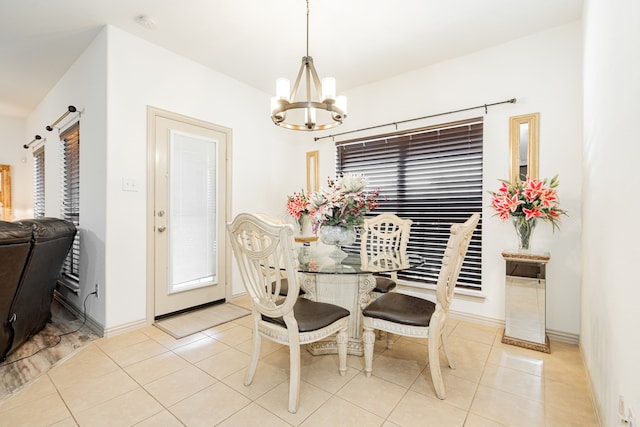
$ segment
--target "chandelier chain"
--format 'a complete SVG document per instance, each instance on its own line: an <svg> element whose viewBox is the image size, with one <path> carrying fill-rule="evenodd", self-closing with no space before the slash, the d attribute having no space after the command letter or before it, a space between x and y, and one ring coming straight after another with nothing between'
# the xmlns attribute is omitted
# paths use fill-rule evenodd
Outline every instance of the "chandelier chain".
<svg viewBox="0 0 640 427"><path fill-rule="evenodd" d="M308 58L309 54L309 15L310 11L309 4L309 0L306 0L306 55Z"/></svg>

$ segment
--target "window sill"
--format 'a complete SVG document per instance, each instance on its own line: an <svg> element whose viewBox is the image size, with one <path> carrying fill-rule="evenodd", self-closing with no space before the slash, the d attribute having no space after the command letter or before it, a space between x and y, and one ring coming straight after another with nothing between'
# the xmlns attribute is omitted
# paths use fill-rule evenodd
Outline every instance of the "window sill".
<svg viewBox="0 0 640 427"><path fill-rule="evenodd" d="M428 295L435 297L436 285L429 285L415 282L399 281L398 284L398 290L404 291L407 293L414 294L415 296ZM481 290L457 289L454 292L454 298L464 300L475 302L484 302L486 296Z"/></svg>
<svg viewBox="0 0 640 427"><path fill-rule="evenodd" d="M57 286L61 286L66 288L77 295L78 293L79 295L80 288L79 283L74 281L58 279L57 282Z"/></svg>

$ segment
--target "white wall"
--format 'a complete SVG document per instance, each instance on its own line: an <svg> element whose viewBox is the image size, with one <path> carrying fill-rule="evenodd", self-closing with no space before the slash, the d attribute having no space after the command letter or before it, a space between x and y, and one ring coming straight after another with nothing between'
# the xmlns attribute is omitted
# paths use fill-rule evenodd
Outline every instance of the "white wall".
<svg viewBox="0 0 640 427"><path fill-rule="evenodd" d="M408 119L500 101L516 97L517 103L491 107L484 119L484 181L486 190L497 190L500 178L508 179L509 163L509 116L540 112L540 176L549 178L559 173L561 207L569 212L569 216L562 219L560 232L552 233L551 225L543 223L536 228L533 238L532 249L551 252L551 260L547 270L547 328L577 337L580 330L580 290L581 272L580 233L582 100L581 91L581 24L576 22L383 81L349 91L349 116L338 132ZM503 248L516 248L516 236L512 224L499 221L490 208L490 198L487 193L483 215L483 300L473 301L457 299L451 309L490 319L504 320L504 261L501 255ZM331 139L323 139L317 144L321 149L321 175L333 174L333 144ZM484 109L466 113L415 122L400 128L405 129L483 115ZM368 132L350 135L343 138L372 135ZM375 131L381 133L393 131L393 126Z"/></svg>
<svg viewBox="0 0 640 427"><path fill-rule="evenodd" d="M94 282L101 283L104 315L94 313L107 329L136 322L145 318L146 288L146 146L146 107L150 105L225 126L233 129L233 214L246 210L282 214L286 195L305 186L305 151L320 149L320 180L333 173L333 143L328 139L313 143L313 134L287 131L274 126L267 115L270 96L112 27L106 27L87 51L58 84L29 119L28 134L55 118L70 103L86 109L81 122L82 158L81 187L83 224L89 243L87 258L90 262L85 288L92 291ZM485 118L485 182L488 189L496 189L499 179L508 175L508 116L540 111L541 115L540 175L550 177L559 172L562 207L570 211L559 233L552 234L550 225L538 227L534 236L534 249L551 251L552 260L548 270L548 328L571 334L579 334L580 256L581 25L574 23L351 91L348 122L341 131L518 97L518 104L493 107ZM502 224L487 207L484 212L483 286L485 299L478 301L456 300L452 309L491 319L504 320L504 263L499 252L515 244L515 234L510 224ZM121 177L137 178L140 192L122 192ZM442 119L418 124L422 125L460 118L452 115ZM234 293L242 289L234 270ZM483 113L478 110L464 117Z"/></svg>
<svg viewBox="0 0 640 427"><path fill-rule="evenodd" d="M43 130L64 112L68 105L75 105L81 112L81 290L79 296L64 292L70 302L81 310L84 298L98 282L102 290L99 299L88 298L87 315L108 330L144 322L146 314L146 238L149 228L146 222L147 130L147 106L153 106L232 128L232 216L242 211L258 211L280 216L285 210L286 194L305 185L305 150L297 144L300 135L276 127L269 119L269 96L237 81L135 37L115 27L105 27L87 49L29 117L26 126L3 119L0 128L12 134L18 147L27 142L25 135L40 133L46 136L46 214L59 217L59 139L57 130L44 134ZM140 188L139 192L122 192L122 177L135 178ZM234 294L244 291L238 273L234 267L231 279ZM17 180L31 192L31 176ZM27 209L32 209L32 196L29 192ZM30 170L32 161L28 158L26 169Z"/></svg>
<svg viewBox="0 0 640 427"><path fill-rule="evenodd" d="M12 196L13 216L12 220L28 218L32 216L33 209L32 190L32 169L31 164L28 159L32 156L32 151L23 149L23 145L28 143L33 139L35 134L27 138L26 129L26 121L22 119L10 117L0 116L0 133L2 136L0 139L0 164L11 165L11 171Z"/></svg>
<svg viewBox="0 0 640 427"><path fill-rule="evenodd" d="M75 106L80 113L80 206L81 214L79 232L81 241L80 264L81 289L78 295L62 290L69 302L82 310L84 297L94 289L94 283L104 283L104 261L106 209L105 188L106 163L105 158L107 137L106 130L106 35L101 33L50 91L43 100L27 119L27 135L40 134L46 138L45 149L45 212L47 216L60 217L60 151L59 128L49 132L44 127L50 125L64 113L69 105ZM104 324L105 319L104 300L91 297L87 301L87 314L98 323ZM79 115L73 114L58 125L63 127L76 120Z"/></svg>
<svg viewBox="0 0 640 427"><path fill-rule="evenodd" d="M107 212L106 287L107 309L106 324L107 328L134 322L146 316L146 239L152 225L146 223L147 207L147 106L152 106L227 127L232 129L232 201L233 215L242 211L259 211L276 215L284 211L287 189L292 181L298 180L297 188L304 183L305 176L294 177L289 168L293 136L274 125L269 118L269 95L133 36L115 27L107 27L108 41L108 122L106 208ZM136 178L140 187L140 192L122 192L122 177ZM244 291L238 274L234 269L232 280L233 293Z"/></svg>
<svg viewBox="0 0 640 427"><path fill-rule="evenodd" d="M640 233L634 222L640 207L640 199L637 195L635 173L640 153L637 130L639 93L638 70L640 66L640 3L634 0L621 0L616 2L588 1L585 7L584 115L583 236L583 282L581 346L591 379L603 426L621 426L617 417L619 396L624 396L626 404L633 409L636 425L640 420L640 337L638 331L640 320L638 305L640 298L640 281L635 267L638 260Z"/></svg>

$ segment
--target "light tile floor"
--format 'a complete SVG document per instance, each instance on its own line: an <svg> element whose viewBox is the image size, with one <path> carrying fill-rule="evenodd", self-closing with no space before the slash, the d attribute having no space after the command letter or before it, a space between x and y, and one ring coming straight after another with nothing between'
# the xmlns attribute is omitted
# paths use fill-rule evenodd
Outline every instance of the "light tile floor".
<svg viewBox="0 0 640 427"><path fill-rule="evenodd" d="M443 364L443 375L447 393L446 400L436 399L427 365L427 341L398 338L391 350L385 350L382 341L377 342L372 377L364 377L362 357L349 356L346 377L338 375L336 355L314 356L302 351L302 376L300 408L295 415L287 411L288 381L288 349L263 339L262 356L252 386L243 386L243 377L250 358L251 340L250 318L246 317L178 340L152 326L111 338L96 340L0 405L0 426L255 426L461 426L597 426L581 355L577 346L553 341L551 355L502 344L500 329L454 320L449 323L449 340L456 365L455 371Z"/></svg>

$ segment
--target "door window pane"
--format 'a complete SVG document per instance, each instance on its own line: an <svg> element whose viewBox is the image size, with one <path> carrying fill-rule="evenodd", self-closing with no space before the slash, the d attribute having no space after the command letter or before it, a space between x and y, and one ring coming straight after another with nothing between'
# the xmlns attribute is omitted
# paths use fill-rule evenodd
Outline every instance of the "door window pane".
<svg viewBox="0 0 640 427"><path fill-rule="evenodd" d="M217 235L216 231L217 205L216 183L217 141L170 130L169 185L169 253L170 264L169 269L169 293L173 293L217 283Z"/></svg>

